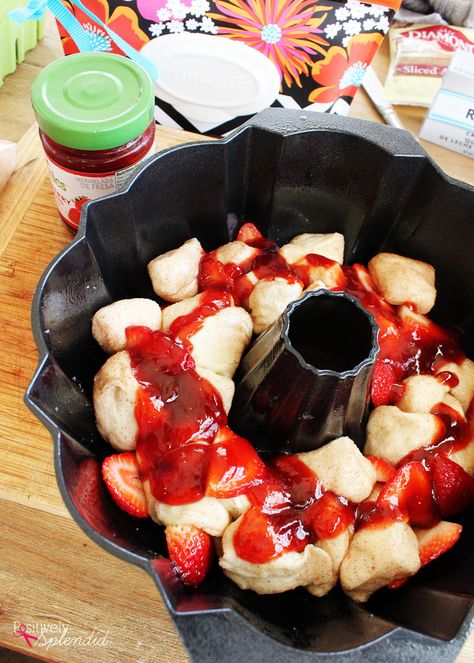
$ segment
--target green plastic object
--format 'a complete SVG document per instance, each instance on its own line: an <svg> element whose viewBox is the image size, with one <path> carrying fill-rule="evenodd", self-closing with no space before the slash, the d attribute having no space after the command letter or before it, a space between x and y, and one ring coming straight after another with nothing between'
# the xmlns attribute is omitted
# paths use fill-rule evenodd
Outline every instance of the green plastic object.
<svg viewBox="0 0 474 663"><path fill-rule="evenodd" d="M82 150L101 150L115 148L128 142L143 133L153 121L154 105L153 83L145 70L127 58L115 54L95 52L91 53L79 53L58 59L45 67L34 82L32 90L32 103L40 129L48 136L61 145Z"/></svg>
<svg viewBox="0 0 474 663"><path fill-rule="evenodd" d="M33 20L29 20L20 25L15 24L7 15L10 10L25 6L28 0L0 0L0 87L2 86L4 77L12 73L16 70L16 66L23 61L27 52L35 47L44 34L45 22L45 16L39 21Z"/></svg>

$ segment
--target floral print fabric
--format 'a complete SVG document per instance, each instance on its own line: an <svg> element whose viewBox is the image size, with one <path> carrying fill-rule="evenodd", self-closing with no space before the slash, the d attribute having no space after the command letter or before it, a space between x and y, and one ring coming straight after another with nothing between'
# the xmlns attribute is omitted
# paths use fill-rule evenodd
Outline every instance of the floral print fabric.
<svg viewBox="0 0 474 663"><path fill-rule="evenodd" d="M168 34L201 33L238 41L259 51L272 61L279 73L281 80L280 94L273 105L296 108L308 108L327 112L346 113L368 66L388 29L396 8L401 3L397 0L379 0L373 3L359 1L307 0L83 0L89 9L107 25L139 50L150 40ZM98 50L121 52L103 30L66 0L62 3L72 11L90 34ZM75 42L62 30L63 48L66 53L76 52ZM216 133L233 127L227 125L209 133ZM237 126L244 118L237 118L233 126Z"/></svg>

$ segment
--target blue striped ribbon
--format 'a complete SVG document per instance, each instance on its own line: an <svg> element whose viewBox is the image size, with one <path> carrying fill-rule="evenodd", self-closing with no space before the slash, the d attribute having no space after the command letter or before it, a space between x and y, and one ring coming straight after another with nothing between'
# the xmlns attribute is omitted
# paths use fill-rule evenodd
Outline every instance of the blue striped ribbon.
<svg viewBox="0 0 474 663"><path fill-rule="evenodd" d="M15 23L19 24L26 20L40 20L48 7L55 17L72 38L80 52L90 52L100 50L91 40L88 33L73 14L58 0L29 0L25 7L10 11L8 15ZM99 19L79 0L69 0L69 2L91 18L93 22L99 25L116 45L132 60L144 68L155 82L157 78L157 71L155 65L141 54Z"/></svg>

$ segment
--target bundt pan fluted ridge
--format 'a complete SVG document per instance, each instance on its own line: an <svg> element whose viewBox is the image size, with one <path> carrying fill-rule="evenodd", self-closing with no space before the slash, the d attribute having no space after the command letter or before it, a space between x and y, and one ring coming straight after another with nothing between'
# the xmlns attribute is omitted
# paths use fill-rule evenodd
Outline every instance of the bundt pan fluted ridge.
<svg viewBox="0 0 474 663"><path fill-rule="evenodd" d="M358 662L453 661L469 626L474 595L474 507L462 514L463 533L458 544L397 591L379 590L367 604L356 605L337 589L321 600L300 589L276 596L261 596L238 588L216 568L196 591L183 586L175 575L166 554L163 529L149 521L137 523L115 505L100 480L100 462L111 451L96 429L91 399L93 377L106 358L89 331L91 317L98 308L122 297L154 297L146 270L147 261L196 235L207 252L232 239L243 219L254 222L264 234L282 245L301 232L342 232L346 239L345 263L365 262L382 249L430 262L436 269L438 296L432 319L459 328L465 353L474 356L474 262L471 255L474 244L474 188L443 175L409 133L366 122L317 113L271 109L260 114L222 140L197 142L168 149L147 160L123 191L85 205L78 237L47 267L36 290L32 311L33 329L40 356L38 369L26 394L26 404L44 422L53 437L56 474L61 493L75 521L94 541L115 555L140 566L153 576L193 661L237 663L329 661L335 658Z"/></svg>

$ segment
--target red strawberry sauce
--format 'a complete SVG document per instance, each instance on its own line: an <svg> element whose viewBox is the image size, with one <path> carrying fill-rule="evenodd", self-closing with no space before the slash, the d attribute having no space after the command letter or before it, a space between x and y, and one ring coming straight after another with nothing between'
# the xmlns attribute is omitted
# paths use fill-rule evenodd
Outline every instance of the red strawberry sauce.
<svg viewBox="0 0 474 663"><path fill-rule="evenodd" d="M190 353L192 336L198 331L207 317L228 306L246 301L255 287L247 275L251 270L258 279L280 278L309 285L311 267L333 268L335 263L321 256L310 255L295 268L291 268L281 256L275 243L264 238L252 224L244 224L237 238L255 249L255 253L244 265L223 264L216 259L215 252L202 256L199 274L201 302L193 311L176 319L167 333L136 327L127 328L127 346L134 374L140 385L135 413L138 426L137 454L142 478L149 479L151 492L161 502L174 505L192 503L207 495L231 496L247 494L251 504L234 536L234 546L239 557L250 562L265 563L287 551L302 551L307 544L336 536L354 523L357 528L381 525L391 520L404 520L419 526L432 526L440 517L431 465L434 457L463 447L469 440L467 424L454 410L440 403L431 411L440 419L440 433L437 440L411 454L401 462L376 501L355 505L325 489L314 473L296 456L277 456L264 465L240 437L230 431L211 454L214 437L227 423L220 396L210 384L196 373L194 361ZM438 379L452 388L458 382L455 375L442 369L443 364L463 359L456 335L427 320L409 316L402 320L397 311L379 295L366 269L359 265L343 267L344 289L356 297L374 315L379 326L380 361L391 367L384 375L383 389L378 394L385 404L397 402L403 391L399 383L408 376L423 373L437 374ZM464 495L470 490L464 476L451 482L463 480ZM393 385L386 384L388 376L393 376ZM227 495L225 476L231 483ZM246 449L241 458L237 449ZM444 476L450 470L443 467Z"/></svg>
<svg viewBox="0 0 474 663"><path fill-rule="evenodd" d="M224 308L231 306L233 302L231 294L222 290L212 289L202 292L200 304L193 309L190 313L177 317L172 323L169 330L171 335L184 342L188 348L192 349L192 345L190 339L202 326L206 318L213 315Z"/></svg>
<svg viewBox="0 0 474 663"><path fill-rule="evenodd" d="M182 342L170 335L160 331L152 331L143 327L132 327L127 329L127 346L133 372L140 385L135 412L138 427L137 452L142 478L149 478L151 493L160 501L170 504L184 504L202 499L205 491L210 445L219 427L226 424L226 417L220 396L209 383L196 373L194 361Z"/></svg>

